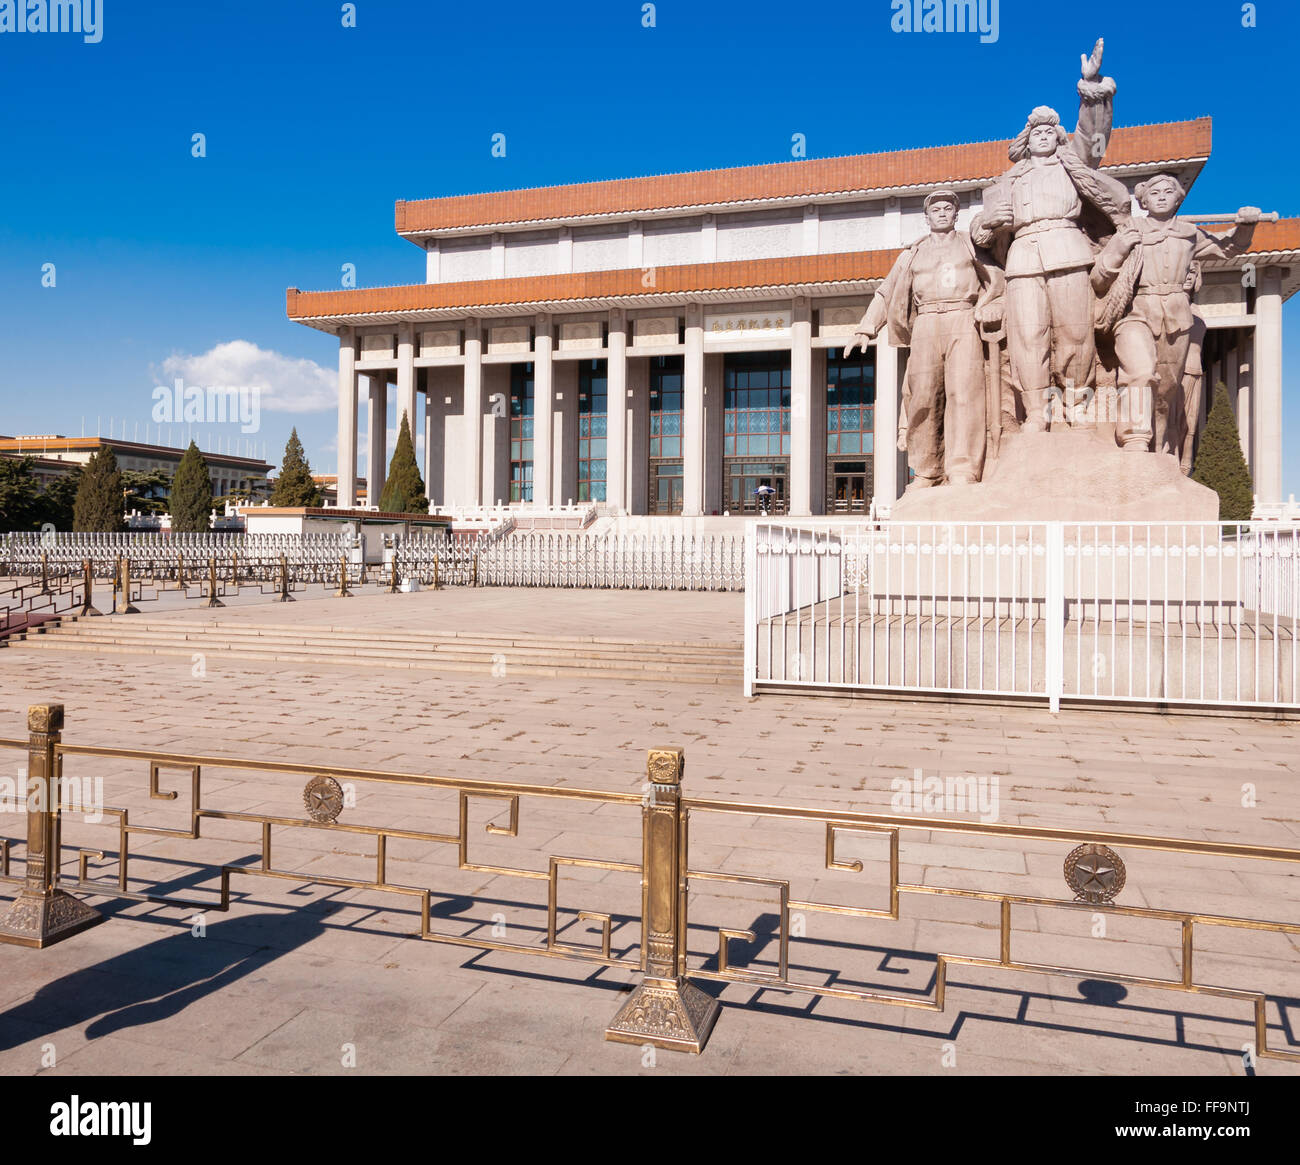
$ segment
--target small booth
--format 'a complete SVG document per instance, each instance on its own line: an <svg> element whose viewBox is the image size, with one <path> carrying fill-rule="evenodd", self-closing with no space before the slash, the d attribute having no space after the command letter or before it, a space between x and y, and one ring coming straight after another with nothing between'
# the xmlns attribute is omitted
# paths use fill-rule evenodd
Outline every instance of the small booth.
<svg viewBox="0 0 1300 1165"><path fill-rule="evenodd" d="M248 506L239 508L249 534L328 534L351 533L359 545L361 562L367 565L385 562L385 547L392 544L392 539L426 538L450 533L452 517L440 515L388 513L376 510L317 507Z"/></svg>

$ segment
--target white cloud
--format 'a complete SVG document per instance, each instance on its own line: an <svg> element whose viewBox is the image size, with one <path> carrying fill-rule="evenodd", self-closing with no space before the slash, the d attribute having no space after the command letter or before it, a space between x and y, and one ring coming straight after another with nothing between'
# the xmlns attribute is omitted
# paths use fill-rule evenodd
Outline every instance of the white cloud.
<svg viewBox="0 0 1300 1165"><path fill-rule="evenodd" d="M213 387L255 387L260 389L260 409L290 412L317 412L336 409L337 405L337 371L320 365L308 359L296 359L243 340L235 340L217 345L205 353L194 355L173 354L151 370L158 382L169 386L178 377L188 386Z"/></svg>

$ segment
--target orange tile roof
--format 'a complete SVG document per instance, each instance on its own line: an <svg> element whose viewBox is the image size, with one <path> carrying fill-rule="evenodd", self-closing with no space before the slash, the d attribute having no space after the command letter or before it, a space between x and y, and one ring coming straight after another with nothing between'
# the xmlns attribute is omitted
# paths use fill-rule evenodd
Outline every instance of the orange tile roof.
<svg viewBox="0 0 1300 1165"><path fill-rule="evenodd" d="M889 189L992 178L1006 169L1008 140L1002 140L663 175L398 202L395 206L395 230L400 234L498 224L529 222L831 194L861 190ZM1211 144L1211 118L1203 117L1194 120L1115 129L1105 156L1106 167L1209 157Z"/></svg>
<svg viewBox="0 0 1300 1165"><path fill-rule="evenodd" d="M899 251L894 249L820 255L680 265L656 268L654 286L644 286L644 269L620 269L554 275L331 291L287 290L287 312L291 320L372 313L429 311L503 304L518 304L640 296L653 297L756 287L859 281L884 278Z"/></svg>
<svg viewBox="0 0 1300 1165"><path fill-rule="evenodd" d="M436 311L576 300L644 298L770 287L856 282L884 278L899 252L895 249L670 266L656 268L654 286L645 287L643 269L621 269L540 276L329 291L287 290L288 318L300 320L384 313ZM1252 243L1251 254L1300 251L1300 217L1258 224Z"/></svg>
<svg viewBox="0 0 1300 1165"><path fill-rule="evenodd" d="M1274 222L1262 222L1257 224L1248 253L1267 253L1295 251L1300 250L1300 218L1284 218ZM1220 224L1203 224L1203 229L1219 235L1234 230L1232 223Z"/></svg>

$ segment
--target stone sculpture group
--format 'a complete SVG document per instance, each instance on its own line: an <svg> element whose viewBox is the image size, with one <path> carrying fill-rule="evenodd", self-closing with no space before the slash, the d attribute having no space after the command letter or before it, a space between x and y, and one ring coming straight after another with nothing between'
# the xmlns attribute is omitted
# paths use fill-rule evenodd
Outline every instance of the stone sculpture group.
<svg viewBox="0 0 1300 1165"><path fill-rule="evenodd" d="M1101 75L1102 40L1082 62L1077 129L1070 136L1051 107L1037 106L1008 150L1012 166L983 191L982 206L965 233L955 227L961 202L955 190L935 190L923 202L929 232L904 250L874 296L847 351L866 346L887 325L891 345L911 347L903 388L899 444L914 474L908 493L942 484L969 485L981 480L986 464L997 458L1004 432L1040 433L1069 420L1095 393L1098 364L1115 373L1115 442L1126 451L1174 455L1184 474L1189 473L1201 392L1196 318L1192 304L1204 258L1228 258L1248 249L1260 211L1241 207L1231 234L1215 235L1176 215L1185 192L1175 175L1159 174L1139 185L1133 194L1143 213L1136 213L1127 186L1100 169L1111 134L1115 82Z"/></svg>

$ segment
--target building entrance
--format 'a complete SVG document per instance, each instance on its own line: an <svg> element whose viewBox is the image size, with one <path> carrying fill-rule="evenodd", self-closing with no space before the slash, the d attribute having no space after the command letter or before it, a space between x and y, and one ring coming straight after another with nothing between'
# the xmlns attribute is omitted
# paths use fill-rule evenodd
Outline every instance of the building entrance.
<svg viewBox="0 0 1300 1165"><path fill-rule="evenodd" d="M679 461L673 462L657 461L650 464L650 513L655 514L681 514L683 509L684 491L683 463Z"/></svg>
<svg viewBox="0 0 1300 1165"><path fill-rule="evenodd" d="M873 458L869 457L864 460L849 461L841 460L828 462L827 489L827 513L854 513L867 512L872 494L873 468Z"/></svg>
<svg viewBox="0 0 1300 1165"><path fill-rule="evenodd" d="M787 512L788 458L759 461L729 459L724 463L727 482L727 507L730 514L757 513L765 508L770 514L783 514ZM759 488L774 491L760 495Z"/></svg>

